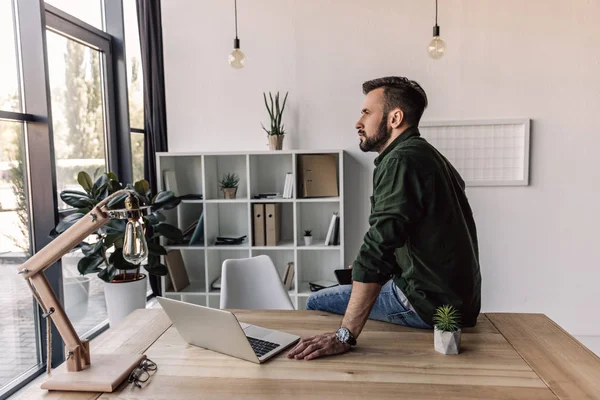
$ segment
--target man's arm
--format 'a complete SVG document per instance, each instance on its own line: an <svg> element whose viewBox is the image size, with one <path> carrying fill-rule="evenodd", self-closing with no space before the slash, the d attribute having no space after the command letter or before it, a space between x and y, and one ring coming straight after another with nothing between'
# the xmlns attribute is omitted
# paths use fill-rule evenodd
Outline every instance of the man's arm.
<svg viewBox="0 0 600 400"><path fill-rule="evenodd" d="M349 330L355 338L360 334L367 320L371 310L381 290L382 286L377 283L371 283L353 282L352 292L346 312L341 325ZM328 355L340 354L346 352L350 349L350 345L342 343L338 340L335 333L325 333L304 339L288 352L288 358L302 359L308 360Z"/></svg>
<svg viewBox="0 0 600 400"><path fill-rule="evenodd" d="M382 286L377 283L364 283L356 281L353 283L351 295L347 309L342 321L341 326L347 328L356 339L359 336L364 326L381 290Z"/></svg>

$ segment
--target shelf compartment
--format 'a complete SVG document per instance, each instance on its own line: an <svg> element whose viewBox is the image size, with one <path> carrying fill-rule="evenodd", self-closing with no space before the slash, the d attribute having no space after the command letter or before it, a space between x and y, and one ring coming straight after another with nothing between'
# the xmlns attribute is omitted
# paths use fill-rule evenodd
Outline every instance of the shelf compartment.
<svg viewBox="0 0 600 400"><path fill-rule="evenodd" d="M337 282L334 272L334 270L343 268L342 263L343 261L340 252L322 251L307 251L305 252L298 252L297 256L298 266L298 296L308 296L315 292L310 291L308 283L312 281L321 280L328 280L333 282Z"/></svg>
<svg viewBox="0 0 600 400"><path fill-rule="evenodd" d="M332 217L335 211L339 216L340 206L339 202L312 202L306 202L296 203L297 211L297 244L299 249L318 249L322 247L326 249L333 248L339 248L339 245L333 246L325 246L324 244ZM313 238L313 245L309 246L305 246L304 241L304 230L311 230ZM340 227L342 227L342 222L340 219ZM341 232L338 234L341 236Z"/></svg>
<svg viewBox="0 0 600 400"><path fill-rule="evenodd" d="M221 276L222 265L225 260L230 259L250 258L250 253L249 249L243 250L234 250L224 249L214 250L212 249L207 251L207 279L209 295L221 293L217 290L211 289L211 286L214 281Z"/></svg>
<svg viewBox="0 0 600 400"><path fill-rule="evenodd" d="M273 263L276 267L279 275L282 281L285 275L288 263L295 261L294 252L293 250L272 250L256 248L253 248L252 253L252 257L262 255L266 255L270 257ZM295 294L296 283L296 270L294 273L294 283L292 283L292 287L288 294L292 295Z"/></svg>
<svg viewBox="0 0 600 400"><path fill-rule="evenodd" d="M181 196L189 194L199 195L203 193L202 182L203 171L202 170L202 158L199 154L198 156L164 156L160 157L160 170L163 190L172 190L177 196ZM166 171L174 171L175 180L172 179L173 174Z"/></svg>
<svg viewBox="0 0 600 400"><path fill-rule="evenodd" d="M254 232L255 228L254 221L255 214L254 212L255 204L250 204L251 214L251 226L252 232L251 243L253 243L252 247L258 249L267 247L272 248L278 247L284 245L289 246L294 244L294 208L292 203L274 203L266 201L257 204L265 204L264 218L265 224L269 221L267 209L267 204L276 204L276 208L280 209L278 222L277 220L279 232L279 240L275 245L265 246L255 246L256 238L254 238ZM264 230L266 236L267 226L265 225ZM264 242L266 243L266 238L265 236Z"/></svg>
<svg viewBox="0 0 600 400"><path fill-rule="evenodd" d="M193 293L202 294L206 294L205 261L205 256L204 251L185 249L181 250L181 252L183 263L187 273L190 285L177 293L173 288L169 273L165 277L165 293L176 294ZM172 251L179 251L177 250L169 250Z"/></svg>
<svg viewBox="0 0 600 400"><path fill-rule="evenodd" d="M245 247L249 247L249 241L248 222L249 220L247 203L205 203L206 211L204 220L205 224L206 246L212 249L225 249ZM239 245L223 246L214 244L218 236L233 237L238 237L246 235L245 241Z"/></svg>
<svg viewBox="0 0 600 400"><path fill-rule="evenodd" d="M239 177L239 183L236 195L236 199L248 199L248 188L246 168L247 163L247 159L246 155L204 155L205 181L205 189L206 193L205 200L213 200L224 199L224 193L220 188L219 181L225 174L234 173Z"/></svg>
<svg viewBox="0 0 600 400"><path fill-rule="evenodd" d="M283 194L284 187L287 173L289 172L293 174L293 158L291 154L283 154L274 153L270 154L254 154L249 156L250 176L250 188L251 198L260 193L276 193Z"/></svg>

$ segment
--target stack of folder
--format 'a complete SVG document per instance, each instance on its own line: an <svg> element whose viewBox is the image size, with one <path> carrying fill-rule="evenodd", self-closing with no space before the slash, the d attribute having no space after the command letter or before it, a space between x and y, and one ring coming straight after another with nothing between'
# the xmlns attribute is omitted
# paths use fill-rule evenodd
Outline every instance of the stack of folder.
<svg viewBox="0 0 600 400"><path fill-rule="evenodd" d="M255 203L253 206L253 246L276 246L280 239L280 227L281 203Z"/></svg>

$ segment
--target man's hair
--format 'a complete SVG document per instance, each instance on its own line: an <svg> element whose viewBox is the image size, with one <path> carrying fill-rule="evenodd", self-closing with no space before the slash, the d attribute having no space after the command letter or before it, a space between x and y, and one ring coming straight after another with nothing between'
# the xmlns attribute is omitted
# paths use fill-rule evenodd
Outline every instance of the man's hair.
<svg viewBox="0 0 600 400"><path fill-rule="evenodd" d="M374 90L380 88L384 88L384 108L383 106L384 118L392 109L399 108L404 112L404 120L411 126L418 126L423 113L428 104L426 93L420 85L416 82L403 77L397 77L396 76L379 78L364 82L362 86L365 95Z"/></svg>

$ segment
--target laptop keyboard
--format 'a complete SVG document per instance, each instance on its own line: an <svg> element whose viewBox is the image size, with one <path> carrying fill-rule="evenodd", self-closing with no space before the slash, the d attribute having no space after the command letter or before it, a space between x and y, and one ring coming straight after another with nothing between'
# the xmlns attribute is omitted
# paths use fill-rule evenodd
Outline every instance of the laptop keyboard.
<svg viewBox="0 0 600 400"><path fill-rule="evenodd" d="M280 344L278 344L258 339L250 337L247 338L252 348L257 356L260 357L268 353L274 349L280 346Z"/></svg>

